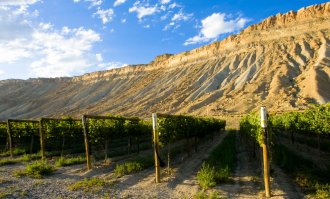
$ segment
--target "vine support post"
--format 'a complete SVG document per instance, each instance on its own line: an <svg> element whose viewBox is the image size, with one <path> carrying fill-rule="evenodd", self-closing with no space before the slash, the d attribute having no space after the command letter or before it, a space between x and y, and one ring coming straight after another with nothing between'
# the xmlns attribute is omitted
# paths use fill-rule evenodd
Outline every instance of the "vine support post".
<svg viewBox="0 0 330 199"><path fill-rule="evenodd" d="M84 137L85 147L86 155L87 169L90 170L92 169L91 160L90 151L89 142L88 131L87 126L86 117L84 114L82 117L82 121Z"/></svg>
<svg viewBox="0 0 330 199"><path fill-rule="evenodd" d="M160 162L158 158L159 142L159 138L157 124L157 115L158 114L154 113L152 114L153 132L154 151L155 169L155 181L156 183L160 183Z"/></svg>
<svg viewBox="0 0 330 199"><path fill-rule="evenodd" d="M269 160L268 142L267 121L267 114L266 107L262 106L260 110L261 116L262 137L262 143L261 143L263 154L263 167L264 181L266 197L269 198L271 197L270 179L270 175Z"/></svg>
<svg viewBox="0 0 330 199"><path fill-rule="evenodd" d="M45 153L45 140L44 135L45 137L43 126L43 119L42 117L39 121L39 132L40 140L41 156L43 161L46 158Z"/></svg>
<svg viewBox="0 0 330 199"><path fill-rule="evenodd" d="M10 120L8 118L7 123L7 131L8 137L9 147L10 153L10 157L13 157L13 139L12 135L11 128Z"/></svg>

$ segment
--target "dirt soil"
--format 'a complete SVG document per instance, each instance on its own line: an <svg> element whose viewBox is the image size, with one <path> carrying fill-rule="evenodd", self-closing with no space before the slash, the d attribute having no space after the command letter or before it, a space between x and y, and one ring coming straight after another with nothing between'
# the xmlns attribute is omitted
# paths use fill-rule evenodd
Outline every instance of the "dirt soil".
<svg viewBox="0 0 330 199"><path fill-rule="evenodd" d="M0 167L0 197L7 198L165 198L194 198L195 194L201 190L198 185L196 178L196 174L202 164L203 160L207 158L209 153L221 142L228 132L225 132L201 144L197 152L193 152L190 157L180 155L173 159L171 172L169 173L162 171L161 183L155 185L154 168L147 169L141 172L117 178L113 176L114 163L96 168L89 172L86 172L84 164L61 168L58 168L54 175L48 176L42 179L34 179L27 177L18 178L13 175L13 171L24 168L23 164L19 164L4 166ZM264 198L263 185L260 173L260 166L254 159L250 159L251 155L251 151L244 142L237 136L237 167L233 175L231 182L219 185L206 192L218 192L224 198ZM272 166L273 171L271 182L272 194L273 198L304 198L303 194L279 168ZM96 177L105 179L113 182L113 185L104 187L98 192L85 191L72 191L68 190L68 186L78 181L90 177Z"/></svg>

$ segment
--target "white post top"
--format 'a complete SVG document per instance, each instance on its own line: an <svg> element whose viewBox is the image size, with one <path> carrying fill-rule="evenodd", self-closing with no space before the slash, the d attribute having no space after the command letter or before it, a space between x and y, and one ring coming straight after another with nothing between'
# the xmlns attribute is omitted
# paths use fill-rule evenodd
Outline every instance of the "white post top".
<svg viewBox="0 0 330 199"><path fill-rule="evenodd" d="M152 117L153 129L157 130L157 114L156 113L152 113Z"/></svg>
<svg viewBox="0 0 330 199"><path fill-rule="evenodd" d="M266 128L267 126L267 112L266 107L262 106L260 110L260 116L261 126L262 128Z"/></svg>

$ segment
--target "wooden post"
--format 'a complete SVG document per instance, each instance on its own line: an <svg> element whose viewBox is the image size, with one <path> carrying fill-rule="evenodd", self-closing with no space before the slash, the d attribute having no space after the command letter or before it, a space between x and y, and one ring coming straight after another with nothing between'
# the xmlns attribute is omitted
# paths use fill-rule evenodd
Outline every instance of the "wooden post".
<svg viewBox="0 0 330 199"><path fill-rule="evenodd" d="M267 130L267 114L266 109L265 107L261 107L261 126L263 130L262 131L262 142L263 158L263 168L264 180L266 197L269 198L271 197L270 180L269 162L268 153Z"/></svg>
<svg viewBox="0 0 330 199"><path fill-rule="evenodd" d="M9 144L10 156L11 157L13 157L13 144L12 135L10 121L8 118L7 123L7 131Z"/></svg>
<svg viewBox="0 0 330 199"><path fill-rule="evenodd" d="M44 136L43 123L43 119L42 117L39 121L39 133L40 139L41 155L43 161L46 158L45 153L45 141Z"/></svg>
<svg viewBox="0 0 330 199"><path fill-rule="evenodd" d="M160 163L158 157L158 145L159 139L158 135L157 122L157 114L155 113L152 114L153 129L153 133L154 151L155 168L155 172L156 180L155 178L156 183L160 183Z"/></svg>
<svg viewBox="0 0 330 199"><path fill-rule="evenodd" d="M87 169L90 170L92 168L90 154L89 142L88 133L87 125L86 121L86 117L84 114L82 117L82 122L84 135L85 149L86 153Z"/></svg>

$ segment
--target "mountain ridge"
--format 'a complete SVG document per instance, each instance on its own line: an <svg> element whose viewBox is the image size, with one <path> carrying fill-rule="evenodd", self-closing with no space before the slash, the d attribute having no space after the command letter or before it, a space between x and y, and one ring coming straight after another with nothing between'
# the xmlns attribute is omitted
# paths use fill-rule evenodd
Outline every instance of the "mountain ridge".
<svg viewBox="0 0 330 199"><path fill-rule="evenodd" d="M47 78L36 78L25 80L0 80L0 103L0 118L13 117L28 117L72 115L76 115L88 112L98 114L106 112L129 115L146 115L151 112L206 114L207 112L213 115L225 113L244 113L252 110L260 105L269 105L274 109L286 110L306 107L310 103L324 103L329 101L330 97L327 91L330 90L329 70L330 56L329 40L330 22L330 2L323 4L310 6L299 10L272 16L257 24L249 26L238 34L199 48L173 55L169 54L160 55L148 64L130 65L122 68L95 72L73 77ZM34 90L26 89L26 85L35 86ZM36 103L45 108L41 111ZM6 87L12 87L12 93ZM127 110L131 105L133 110ZM39 110L37 114L34 109ZM55 95L62 93L62 96Z"/></svg>

